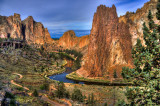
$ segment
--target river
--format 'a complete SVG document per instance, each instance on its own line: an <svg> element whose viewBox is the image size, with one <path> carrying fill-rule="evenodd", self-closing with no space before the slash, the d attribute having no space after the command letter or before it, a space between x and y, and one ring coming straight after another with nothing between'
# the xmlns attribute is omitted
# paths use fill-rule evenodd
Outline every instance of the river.
<svg viewBox="0 0 160 106"><path fill-rule="evenodd" d="M66 67L66 71L63 73L57 75L49 76L50 79L62 82L67 83L81 84L84 84L84 82L81 82L67 79L66 76L67 75L73 72L71 69L72 68Z"/></svg>

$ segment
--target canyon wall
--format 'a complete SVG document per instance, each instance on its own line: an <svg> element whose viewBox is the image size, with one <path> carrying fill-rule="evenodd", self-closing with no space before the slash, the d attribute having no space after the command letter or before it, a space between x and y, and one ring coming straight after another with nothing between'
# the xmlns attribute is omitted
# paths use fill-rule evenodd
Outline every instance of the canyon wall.
<svg viewBox="0 0 160 106"><path fill-rule="evenodd" d="M149 2L145 3L143 7L139 9L137 9L136 13L131 12L127 12L126 15L122 16L119 18L119 22L123 22L127 24L128 26L129 24L129 29L132 36L132 46L134 46L136 44L137 38L140 38L143 44L145 43L143 39L143 24L145 21L148 26L148 19L147 17L150 9L154 18L153 20L154 20L156 24L160 23L156 18L156 16L157 8L156 10L158 0L150 0Z"/></svg>
<svg viewBox="0 0 160 106"><path fill-rule="evenodd" d="M11 37L12 38L17 38L23 40L24 40L29 44L40 44L51 43L49 44L53 43L53 40L52 40L48 31L46 27L45 29L42 23L34 21L33 17L31 16L30 16L23 21L21 21L20 15L15 13L14 16L10 16L8 17L4 16L0 16L0 37L3 38Z"/></svg>
<svg viewBox="0 0 160 106"><path fill-rule="evenodd" d="M131 40L131 36L130 34L128 25L127 25L123 22L119 23L119 19L116 12L116 8L114 5L110 8L103 5L102 5L98 7L96 12L94 15L93 21L92 28L89 41L87 57L86 56L85 62L82 68L83 69L78 70L78 72L86 70L86 71L90 77L100 77L110 72L110 68L113 67L119 67L122 65L127 65L132 63L131 52L132 47ZM85 72L85 76L87 75Z"/></svg>
<svg viewBox="0 0 160 106"><path fill-rule="evenodd" d="M65 32L61 38L59 39L58 44L66 49L79 49L83 48L88 45L89 41L89 36L88 35L80 37L78 37L76 36L74 31L70 30L66 32Z"/></svg>

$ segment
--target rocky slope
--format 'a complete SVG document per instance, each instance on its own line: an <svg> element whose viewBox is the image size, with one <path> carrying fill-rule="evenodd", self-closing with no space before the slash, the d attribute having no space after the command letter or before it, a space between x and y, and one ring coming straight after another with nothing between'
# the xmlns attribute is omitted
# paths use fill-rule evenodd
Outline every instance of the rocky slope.
<svg viewBox="0 0 160 106"><path fill-rule="evenodd" d="M145 3L143 7L141 9L137 9L136 13L131 12L127 12L126 15L120 17L119 20L120 22L124 21L123 22L129 25L129 29L132 36L132 45L134 46L136 44L137 38L140 38L142 41L144 45L143 34L143 24L145 21L147 25L148 23L148 18L147 18L149 10L151 10L152 13L154 18L155 23L160 23L160 22L158 22L156 18L156 14L157 10L156 11L157 1L159 0L150 0L149 2Z"/></svg>
<svg viewBox="0 0 160 106"><path fill-rule="evenodd" d="M59 39L58 44L63 47L67 49L80 49L88 45L89 41L89 36L88 35L80 37L78 37L76 36L74 31L70 30L70 31L65 32L61 38Z"/></svg>
<svg viewBox="0 0 160 106"><path fill-rule="evenodd" d="M114 5L110 8L103 5L102 5L97 8L97 12L94 15L93 21L92 28L89 41L88 52L86 60L84 66L79 70L78 71L79 75L83 70L84 76L99 77L103 76L104 75L109 74L111 66L112 67L118 67L122 65L127 65L131 64L132 59L131 58L131 50L132 46L131 41L131 36L129 31L129 27L124 23L123 22L119 23L119 19L116 12L116 8ZM86 72L84 71L85 69L86 71ZM86 74L87 72L88 74L88 75Z"/></svg>
<svg viewBox="0 0 160 106"><path fill-rule="evenodd" d="M49 32L48 32L47 28L44 28L43 24L42 24L39 22L34 21L33 17L31 16L30 16L23 21L21 21L20 15L15 13L14 16L10 16L8 17L4 16L0 16L0 37L3 38L7 38L9 36L12 38L18 38L22 40L24 40L29 44L33 44L31 43L38 44L52 43L53 41L50 36Z"/></svg>

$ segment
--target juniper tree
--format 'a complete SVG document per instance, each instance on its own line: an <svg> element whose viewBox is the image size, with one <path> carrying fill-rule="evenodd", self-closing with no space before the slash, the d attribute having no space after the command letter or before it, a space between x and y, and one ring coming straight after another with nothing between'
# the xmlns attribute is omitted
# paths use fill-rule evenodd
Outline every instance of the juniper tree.
<svg viewBox="0 0 160 106"><path fill-rule="evenodd" d="M135 67L132 69L131 69L124 67L122 73L123 78L126 79L132 80L136 87L129 88L125 89L127 90L126 95L128 99L129 99L131 103L130 105L159 105L160 103L160 33L158 27L152 27L151 23L154 23L152 19L153 19L152 14L151 16L151 11L149 11L148 19L149 21L149 29L144 22L143 27L143 34L145 42L145 45L142 45L141 40L137 39L137 43L133 49L132 50L132 55ZM160 20L158 15L160 14L158 12L157 19ZM157 9L159 9L159 4L157 5ZM160 4L160 0L159 1Z"/></svg>
<svg viewBox="0 0 160 106"><path fill-rule="evenodd" d="M156 16L159 21L160 19L160 0L158 0L157 9L157 11Z"/></svg>
<svg viewBox="0 0 160 106"><path fill-rule="evenodd" d="M153 17L150 9L149 11L148 17L149 23L149 28L152 29L154 28L154 24Z"/></svg>
<svg viewBox="0 0 160 106"><path fill-rule="evenodd" d="M59 82L56 88L57 90L55 92L56 95L59 99L64 97L65 96L65 92L66 92L65 86L63 82Z"/></svg>
<svg viewBox="0 0 160 106"><path fill-rule="evenodd" d="M32 94L33 96L38 97L39 95L37 90L35 89L33 93Z"/></svg>
<svg viewBox="0 0 160 106"><path fill-rule="evenodd" d="M160 19L160 0L159 0L157 6L157 11L156 16L159 21ZM160 26L159 24L157 28L158 30L160 33Z"/></svg>

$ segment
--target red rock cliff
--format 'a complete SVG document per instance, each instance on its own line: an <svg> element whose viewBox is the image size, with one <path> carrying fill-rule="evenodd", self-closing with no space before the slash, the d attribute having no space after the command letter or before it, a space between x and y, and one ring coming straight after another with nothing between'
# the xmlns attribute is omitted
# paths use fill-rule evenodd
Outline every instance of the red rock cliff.
<svg viewBox="0 0 160 106"><path fill-rule="evenodd" d="M123 65L131 64L132 59L131 58L131 47L132 49L131 42L131 38L128 26L124 23L119 23L119 20L116 12L116 8L114 5L110 8L103 5L102 5L97 8L97 12L94 15L93 21L92 28L89 41L88 52L86 60L84 66L79 71L78 69L79 74L82 69L86 71L87 71L89 77L100 77L107 74L107 72L109 72L111 68L116 66L117 67ZM84 76L86 76L87 75L85 72Z"/></svg>
<svg viewBox="0 0 160 106"><path fill-rule="evenodd" d="M8 17L4 16L0 16L0 37L3 38L7 38L7 36L9 36L13 38L19 38L23 39L22 28L22 24L21 19L19 14L14 14L14 16L10 16Z"/></svg>
<svg viewBox="0 0 160 106"><path fill-rule="evenodd" d="M11 38L19 38L26 41L29 44L35 43L37 44L41 44L50 43L50 44L54 41L51 38L49 33L47 29L45 28L44 28L43 24L42 24L39 22L34 21L33 17L31 16L30 16L26 19L23 21L22 22L19 14L14 14L14 16L4 17L6 16L0 16L0 37L2 38L6 38L10 35Z"/></svg>
<svg viewBox="0 0 160 106"><path fill-rule="evenodd" d="M70 30L70 31L65 32L61 38L59 39L58 44L63 47L69 49L80 49L88 45L89 41L89 36L88 35L80 37L78 37L76 36L74 31Z"/></svg>

